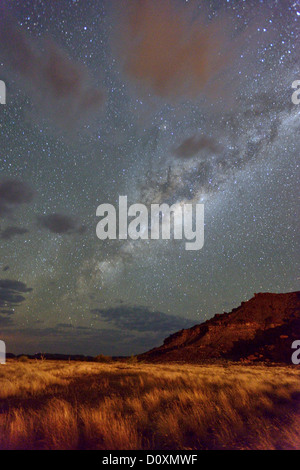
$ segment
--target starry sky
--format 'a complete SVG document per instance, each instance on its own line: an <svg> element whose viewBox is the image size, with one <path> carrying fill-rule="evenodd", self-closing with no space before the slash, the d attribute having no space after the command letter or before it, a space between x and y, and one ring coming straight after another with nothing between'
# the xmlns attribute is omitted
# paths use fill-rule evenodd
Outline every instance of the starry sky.
<svg viewBox="0 0 300 470"><path fill-rule="evenodd" d="M300 108L292 103L292 82L300 79L299 60L300 2L291 0L139 0L58 0L54 2L38 0L0 1L0 77L7 85L7 105L0 105L0 336L12 353L38 353L132 355L159 345L166 336L236 307L257 292L291 292L299 289L298 261L299 257L299 150ZM201 251L186 251L184 241L100 240L96 237L96 208L103 203L117 204L119 195L127 195L129 203L203 203L205 207L205 245Z"/></svg>

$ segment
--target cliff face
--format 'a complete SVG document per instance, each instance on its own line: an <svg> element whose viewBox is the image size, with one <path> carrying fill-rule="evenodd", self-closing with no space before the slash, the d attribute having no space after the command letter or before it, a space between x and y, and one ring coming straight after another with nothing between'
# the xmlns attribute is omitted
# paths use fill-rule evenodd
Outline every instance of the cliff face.
<svg viewBox="0 0 300 470"><path fill-rule="evenodd" d="M257 361L271 361L291 363L292 350L291 345L296 340L300 340L300 292L281 294L261 293L256 295L251 299L229 313L220 314L202 324L196 326L190 329L180 331L167 338L162 346L154 349L140 356L141 359L158 362L180 361L191 362L200 362L210 359L224 359L239 360L248 362Z"/></svg>

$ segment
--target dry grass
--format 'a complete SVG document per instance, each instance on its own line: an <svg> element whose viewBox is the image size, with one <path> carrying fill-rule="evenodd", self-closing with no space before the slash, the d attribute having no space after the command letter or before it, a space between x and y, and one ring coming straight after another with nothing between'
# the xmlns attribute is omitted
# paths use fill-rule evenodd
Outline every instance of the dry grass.
<svg viewBox="0 0 300 470"><path fill-rule="evenodd" d="M0 449L95 449L112 450L143 449L148 450L157 449L300 449L300 369L279 367L269 368L262 366L250 367L234 365L226 366L217 365L203 366L120 364L98 364L39 362L19 363L11 361L5 366L0 366Z"/></svg>

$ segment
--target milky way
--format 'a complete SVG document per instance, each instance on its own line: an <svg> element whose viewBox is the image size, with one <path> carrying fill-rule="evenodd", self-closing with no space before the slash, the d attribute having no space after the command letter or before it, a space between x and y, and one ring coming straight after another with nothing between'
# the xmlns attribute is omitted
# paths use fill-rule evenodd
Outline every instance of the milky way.
<svg viewBox="0 0 300 470"><path fill-rule="evenodd" d="M8 351L29 353L42 352L125 355L140 352L160 344L163 338L175 331L206 320L218 312L229 311L257 292L290 292L298 289L299 231L299 151L300 107L292 103L292 82L300 80L299 59L300 2L291 0L201 1L135 1L65 0L53 2L31 0L0 3L0 77L7 85L7 105L0 105L0 340L6 340ZM103 203L118 204L119 195L127 195L129 203L203 203L205 207L205 246L200 252L186 252L184 241L100 241L96 236L96 208Z"/></svg>

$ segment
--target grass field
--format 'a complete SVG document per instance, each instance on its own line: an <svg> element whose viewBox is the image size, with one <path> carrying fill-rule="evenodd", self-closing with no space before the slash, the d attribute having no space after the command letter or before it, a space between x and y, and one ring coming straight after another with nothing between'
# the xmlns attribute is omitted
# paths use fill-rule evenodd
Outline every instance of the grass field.
<svg viewBox="0 0 300 470"><path fill-rule="evenodd" d="M181 365L156 365L119 363L105 364L34 361L26 363L11 361L0 367L0 449L92 449L115 450L140 449L150 450L240 449L300 449L300 370L295 368L228 365L195 366Z"/></svg>

